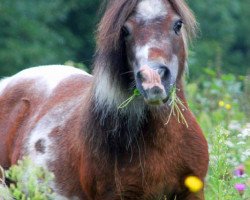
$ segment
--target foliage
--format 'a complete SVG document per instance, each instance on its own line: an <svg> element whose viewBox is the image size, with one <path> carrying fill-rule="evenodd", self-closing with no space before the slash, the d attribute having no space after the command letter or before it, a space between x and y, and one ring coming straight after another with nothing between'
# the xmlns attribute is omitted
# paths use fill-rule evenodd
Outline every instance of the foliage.
<svg viewBox="0 0 250 200"><path fill-rule="evenodd" d="M205 68L203 73L201 74L196 83L187 84L187 90L189 105L196 116L205 134L209 144L210 156L210 161L209 170L206 187L206 199L211 200L215 199L222 200L232 199L236 200L245 199L250 199L250 177L249 179L250 171L250 122L247 118L248 113L245 108L249 108L250 104L249 91L249 80L245 77L237 77L232 74L218 74L210 68ZM244 173L240 176L234 175L234 172L237 167L242 165L245 168ZM237 183L238 184L246 185L246 189L240 194L235 188Z"/></svg>
<svg viewBox="0 0 250 200"><path fill-rule="evenodd" d="M85 65L82 63L77 63L73 61L69 60L65 62L64 65L70 66L81 69L87 72L89 72L89 70L86 65Z"/></svg>
<svg viewBox="0 0 250 200"><path fill-rule="evenodd" d="M250 98L250 73L247 77L246 75L244 86L244 90L241 100L242 109L246 112L244 113L250 113L250 102L249 104Z"/></svg>
<svg viewBox="0 0 250 200"><path fill-rule="evenodd" d="M191 109L197 117L206 134L207 134L211 131L211 127L214 127L219 124L224 125L222 126L227 127L231 121L235 120L244 122L245 118L245 114L240 106L241 104L241 100L240 98L243 94L242 87L243 89L243 83L242 81L243 77L237 77L232 74L224 74L220 75L210 68L204 68L203 72L200 76L195 83L191 83L187 85L189 105Z"/></svg>
<svg viewBox="0 0 250 200"><path fill-rule="evenodd" d="M90 68L94 54L96 25L100 18L101 13L98 8L102 1L98 0L65 0L43 1L39 0L35 1L25 0L20 1L16 0L1 0L0 5L1 18L0 19L0 51L0 76L10 75L27 67L45 64L54 64L63 63L68 60L73 60L79 63L84 63ZM187 0L198 19L200 30L197 41L194 46L191 61L192 66L190 75L192 79L196 77L200 74L201 67L208 66L218 66L217 71L224 71L244 75L250 68L250 37L248 36L250 27L247 19L250 19L250 1L212 0L208 1L192 0Z"/></svg>
<svg viewBox="0 0 250 200"><path fill-rule="evenodd" d="M209 194L206 199L211 199L212 200L216 199L221 200L230 200L235 199L233 200L241 199L238 197L240 197L236 190L234 188L234 184L231 170L232 168L228 162L228 158L229 150L228 146L226 145L227 139L228 141L229 132L222 128L216 128L214 132L215 133L212 133L210 137L210 141L213 146L211 147L210 156L210 170L207 182L208 182L207 189L208 190L210 190Z"/></svg>
<svg viewBox="0 0 250 200"><path fill-rule="evenodd" d="M4 171L1 167L0 165L0 199L9 200L13 199L12 198L10 192L5 183L5 176Z"/></svg>
<svg viewBox="0 0 250 200"><path fill-rule="evenodd" d="M83 61L82 56L86 60L91 60L93 53L94 42L93 37L93 28L96 20L93 20L95 13L93 9L97 10L97 6L96 1L86 1L72 0L68 1L62 0L46 1L33 1L25 0L21 1L15 0L13 1L5 0L0 1L0 9L1 15L0 22L0 26L5 28L0 28L0 75L3 76L12 74L24 68L38 65L63 63L68 60L74 60ZM82 55L82 51L87 52ZM78 16L81 11L82 15Z"/></svg>
<svg viewBox="0 0 250 200"><path fill-rule="evenodd" d="M36 166L30 159L26 157L22 161L18 161L18 165L13 165L5 174L8 179L12 182L10 185L9 189L4 185L0 187L1 192L0 194L0 198L6 199L27 200L51 200L55 199L55 194L52 190L50 186L51 182L54 178L53 174L45 170L44 168ZM12 196L13 198L9 197Z"/></svg>
<svg viewBox="0 0 250 200"><path fill-rule="evenodd" d="M246 19L250 18L250 12L248 12L250 5L250 1L213 0L207 1L189 0L189 6L193 9L199 23L200 31L198 35L198 39L195 45L194 61L192 67L192 76L197 78L201 67L209 66L210 67L218 66L218 71L226 71L231 73L244 74L250 69L249 62L250 64L250 40L248 34L250 30Z"/></svg>

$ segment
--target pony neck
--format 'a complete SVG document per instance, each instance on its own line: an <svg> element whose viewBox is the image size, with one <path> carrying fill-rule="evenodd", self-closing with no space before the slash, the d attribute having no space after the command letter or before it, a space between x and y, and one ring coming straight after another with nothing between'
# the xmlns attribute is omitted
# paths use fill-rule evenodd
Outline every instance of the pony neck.
<svg viewBox="0 0 250 200"><path fill-rule="evenodd" d="M163 127L167 120L169 109L166 105L159 107L159 108L147 106L142 97L138 97L123 109L118 109L119 105L131 95L123 85L119 79L104 70L97 70L94 75L95 79L93 84L91 101L91 107L89 115L90 117L86 130L88 130L87 138L87 142L91 147L93 152L100 154L100 152L125 152L130 151L130 149L137 145L143 135L148 134L148 129L156 130L159 125ZM179 97L185 101L184 95L181 82L177 86L179 90ZM153 136L154 140L157 140L157 135Z"/></svg>
<svg viewBox="0 0 250 200"><path fill-rule="evenodd" d="M90 99L90 104L89 117L86 130L88 130L87 137L87 143L91 145L92 152L109 151L109 152L116 151L127 151L131 148L138 138L141 133L141 129L145 124L148 117L148 111L146 107L142 97L139 97L135 99L128 105L124 108L120 109L118 108L121 103L125 100L131 96L131 90L125 89L125 87L120 80L116 76L112 74L107 70L99 69L94 71L94 80L92 88L92 95Z"/></svg>

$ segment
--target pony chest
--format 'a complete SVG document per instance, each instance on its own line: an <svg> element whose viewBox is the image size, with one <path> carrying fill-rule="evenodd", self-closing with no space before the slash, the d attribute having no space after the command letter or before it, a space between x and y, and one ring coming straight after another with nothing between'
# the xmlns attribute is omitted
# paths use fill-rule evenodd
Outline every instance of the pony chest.
<svg viewBox="0 0 250 200"><path fill-rule="evenodd" d="M183 162L180 158L180 154L177 148L171 147L164 151L160 151L156 149L149 151L144 157L143 155L138 159L137 164L132 167L125 167L120 169L121 184L124 189L124 194L136 192L141 191L143 195L143 199L161 199L165 195L169 194L181 185L180 174L182 174L182 167L184 168Z"/></svg>
<svg viewBox="0 0 250 200"><path fill-rule="evenodd" d="M172 165L176 161L169 161L170 165L166 164L166 161L160 160L158 156L154 156L154 158L150 157L148 158L142 157L137 160L130 162L129 161L122 165L116 164L108 169L111 169L108 171L103 171L99 167L99 174L96 178L96 196L99 197L95 199L105 199L108 195L110 199L114 199L119 198L119 195L123 199L147 199L151 200L158 199L162 199L165 195L169 195L179 184L178 176ZM150 161L147 160L150 159Z"/></svg>

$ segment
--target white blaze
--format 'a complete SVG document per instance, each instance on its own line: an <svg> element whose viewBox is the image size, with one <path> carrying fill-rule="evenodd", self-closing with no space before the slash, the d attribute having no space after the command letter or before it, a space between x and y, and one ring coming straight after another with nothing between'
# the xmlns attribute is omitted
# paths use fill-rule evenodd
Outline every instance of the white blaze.
<svg viewBox="0 0 250 200"><path fill-rule="evenodd" d="M163 2L162 0L142 0L138 5L136 10L137 12L137 18L141 20L147 21L155 19L155 18L164 17L167 15L167 11L166 6Z"/></svg>
<svg viewBox="0 0 250 200"><path fill-rule="evenodd" d="M168 65L169 68L171 72L171 83L175 82L176 79L178 75L179 67L179 61L177 56L175 55L174 54L171 60Z"/></svg>

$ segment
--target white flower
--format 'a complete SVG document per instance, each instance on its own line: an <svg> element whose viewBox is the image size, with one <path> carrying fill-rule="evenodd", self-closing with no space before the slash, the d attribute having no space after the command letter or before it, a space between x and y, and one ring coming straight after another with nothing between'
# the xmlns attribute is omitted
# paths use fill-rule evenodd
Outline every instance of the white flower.
<svg viewBox="0 0 250 200"><path fill-rule="evenodd" d="M226 141L226 145L230 148L234 147L234 143L233 143L230 141Z"/></svg>
<svg viewBox="0 0 250 200"><path fill-rule="evenodd" d="M240 131L241 129L241 125L238 121L234 120L235 121L231 121L229 124L228 128L231 130L235 130Z"/></svg>
<svg viewBox="0 0 250 200"><path fill-rule="evenodd" d="M244 141L240 141L236 144L239 145L245 145L247 143Z"/></svg>

